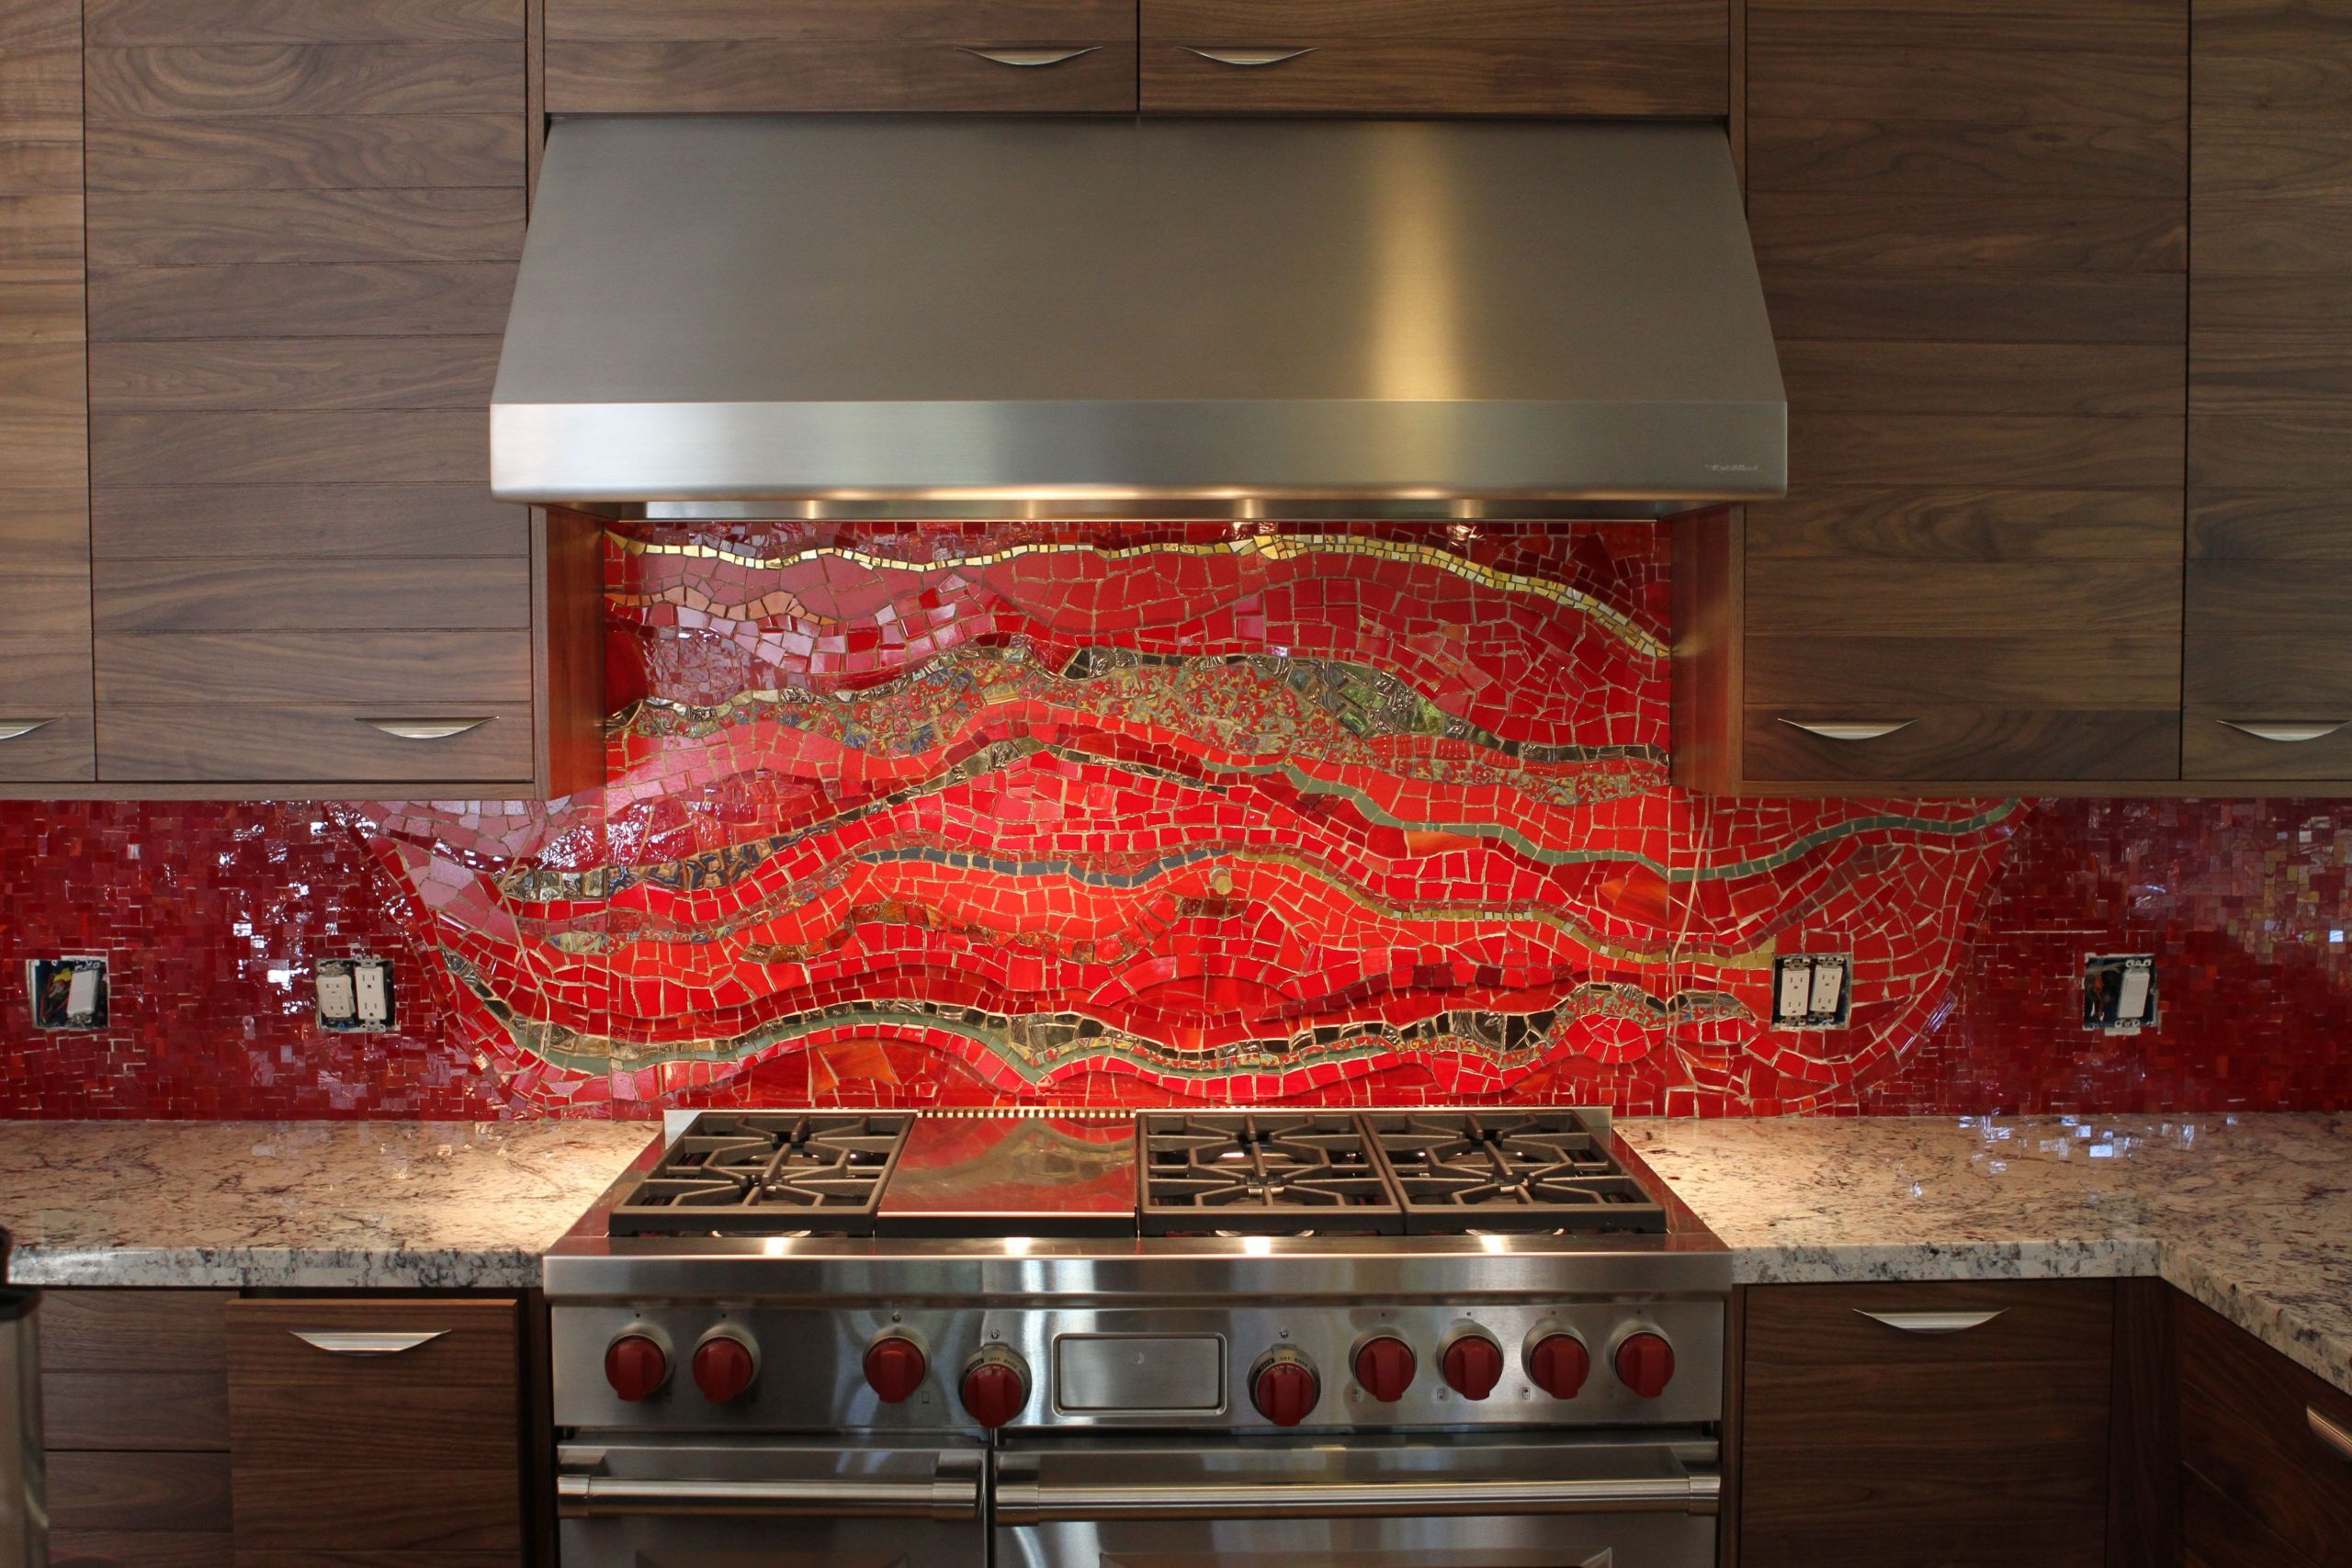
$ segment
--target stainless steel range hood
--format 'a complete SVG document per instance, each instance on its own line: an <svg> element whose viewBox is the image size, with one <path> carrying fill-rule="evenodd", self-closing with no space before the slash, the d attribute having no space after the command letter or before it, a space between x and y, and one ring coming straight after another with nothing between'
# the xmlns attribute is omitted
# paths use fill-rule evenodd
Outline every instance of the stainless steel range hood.
<svg viewBox="0 0 2352 1568"><path fill-rule="evenodd" d="M1724 131L1693 124L767 117L566 120L551 133L492 401L493 490L509 500L675 515L1664 515L1702 502L1780 495L1785 487L1785 398Z"/></svg>

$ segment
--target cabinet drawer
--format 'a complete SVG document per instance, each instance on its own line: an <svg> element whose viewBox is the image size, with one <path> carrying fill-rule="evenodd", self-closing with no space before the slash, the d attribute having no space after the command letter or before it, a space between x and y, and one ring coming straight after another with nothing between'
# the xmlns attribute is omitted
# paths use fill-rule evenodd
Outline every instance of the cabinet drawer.
<svg viewBox="0 0 2352 1568"><path fill-rule="evenodd" d="M162 1452L55 1451L46 1455L49 1518L58 1530L102 1530L218 1533L231 1529L231 1461L225 1452Z"/></svg>
<svg viewBox="0 0 2352 1568"><path fill-rule="evenodd" d="M2113 1289L2104 1281L1986 1284L1753 1287L1747 1292L1740 1560L1753 1568L1820 1568L1828 1563L1894 1568L1981 1562L2095 1568L2103 1561Z"/></svg>
<svg viewBox="0 0 2352 1568"><path fill-rule="evenodd" d="M94 723L88 712L51 714L46 710L57 705L41 704L32 709L18 707L0 716L13 728L17 722L39 721L40 728L0 741L0 784L81 783L96 779L96 745Z"/></svg>
<svg viewBox="0 0 2352 1568"><path fill-rule="evenodd" d="M557 113L749 113L870 111L1126 112L1136 107L1136 50L1131 42L976 39L968 42L761 39L652 42L549 41L546 76L548 108Z"/></svg>
<svg viewBox="0 0 2352 1568"><path fill-rule="evenodd" d="M2289 1546L2275 1533L2234 1506L2195 1473L2184 1468L2178 1473L2181 1506L2180 1529L2183 1568L2315 1568Z"/></svg>
<svg viewBox="0 0 2352 1568"><path fill-rule="evenodd" d="M497 1552L520 1551L523 1539L523 1417L517 1309L513 1300L322 1302L257 1300L234 1303L229 1312L230 1406L239 1552L301 1554L343 1551Z"/></svg>
<svg viewBox="0 0 2352 1568"><path fill-rule="evenodd" d="M2190 1471L2302 1555L2320 1564L2352 1562L2352 1457L2338 1451L2314 1429L2313 1416L2352 1433L2352 1399L2184 1295L2176 1301L2176 1337L2178 1351L2182 1461Z"/></svg>
<svg viewBox="0 0 2352 1568"><path fill-rule="evenodd" d="M1727 107L1728 9L1716 0L1145 0L1141 9L1143 107L1173 112L1305 112L1383 114L1721 115ZM1241 64L1300 50L1293 58Z"/></svg>
<svg viewBox="0 0 2352 1568"><path fill-rule="evenodd" d="M85 637L45 633L34 636L0 635L0 783L84 782L95 778L95 734L91 720L90 647Z"/></svg>
<svg viewBox="0 0 2352 1568"><path fill-rule="evenodd" d="M1745 711L1745 742L1749 776L1769 781L1985 783L2084 780L2160 780L2178 777L2181 716L2177 710L2068 710L1910 705L1867 711L1751 706ZM1867 739L1839 739L1799 727L1900 726Z"/></svg>
<svg viewBox="0 0 2352 1568"><path fill-rule="evenodd" d="M98 761L101 778L109 783L236 782L528 783L533 774L533 716L530 704L439 701L390 713L379 705L368 708L223 704L193 710L178 705L107 705L99 712ZM395 734L386 725L469 728L447 733Z"/></svg>
<svg viewBox="0 0 2352 1568"><path fill-rule="evenodd" d="M40 1309L40 1334L42 1372L182 1373L222 1368L225 1364L225 1309L231 1298L227 1292L156 1290L63 1290L45 1293Z"/></svg>

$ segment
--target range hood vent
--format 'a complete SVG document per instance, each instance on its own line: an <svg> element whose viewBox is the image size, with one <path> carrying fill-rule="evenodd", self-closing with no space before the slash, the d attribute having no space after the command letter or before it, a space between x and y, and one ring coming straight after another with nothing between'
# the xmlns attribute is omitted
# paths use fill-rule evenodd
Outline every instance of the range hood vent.
<svg viewBox="0 0 2352 1568"><path fill-rule="evenodd" d="M813 117L566 119L551 132L492 400L492 488L507 500L679 516L1661 516L1708 502L1776 496L1785 490L1786 402L1724 132L1699 124Z"/></svg>

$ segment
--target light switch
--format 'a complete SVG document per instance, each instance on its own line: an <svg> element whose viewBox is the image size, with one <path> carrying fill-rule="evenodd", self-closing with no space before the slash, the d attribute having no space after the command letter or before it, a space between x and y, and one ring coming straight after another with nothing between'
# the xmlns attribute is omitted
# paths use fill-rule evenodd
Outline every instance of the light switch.
<svg viewBox="0 0 2352 1568"><path fill-rule="evenodd" d="M29 960L26 964L27 986L35 1027L49 1031L100 1031L107 1027L110 1004L107 959L97 954Z"/></svg>
<svg viewBox="0 0 2352 1568"><path fill-rule="evenodd" d="M2082 1012L2083 1027L2115 1033L2131 1033L2157 1024L2160 1011L2154 954L2093 954L2085 958Z"/></svg>

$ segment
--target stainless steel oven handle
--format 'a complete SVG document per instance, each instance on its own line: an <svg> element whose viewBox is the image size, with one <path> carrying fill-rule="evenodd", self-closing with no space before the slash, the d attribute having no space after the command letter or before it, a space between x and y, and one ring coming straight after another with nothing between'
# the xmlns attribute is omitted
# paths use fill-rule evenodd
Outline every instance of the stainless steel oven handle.
<svg viewBox="0 0 2352 1568"><path fill-rule="evenodd" d="M1322 1484L1191 1484L1099 1486L1049 1485L999 1477L993 1515L1000 1523L1015 1526L1114 1518L1136 1519L1197 1517L1255 1519L1293 1517L1499 1516L1609 1512L1679 1512L1710 1516L1717 1511L1721 1478L1710 1473L1668 1478L1515 1481L1422 1481Z"/></svg>
<svg viewBox="0 0 2352 1568"><path fill-rule="evenodd" d="M557 1480L559 1513L565 1519L652 1515L972 1519L979 1513L978 1483L976 1477L944 1477L929 1482L812 1480L635 1479L563 1473Z"/></svg>

